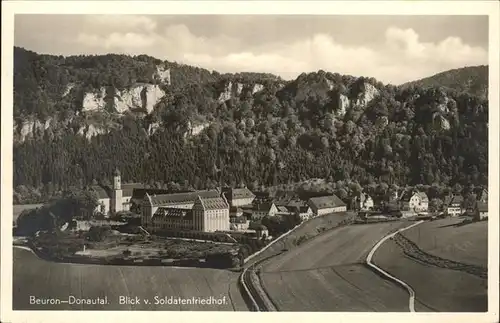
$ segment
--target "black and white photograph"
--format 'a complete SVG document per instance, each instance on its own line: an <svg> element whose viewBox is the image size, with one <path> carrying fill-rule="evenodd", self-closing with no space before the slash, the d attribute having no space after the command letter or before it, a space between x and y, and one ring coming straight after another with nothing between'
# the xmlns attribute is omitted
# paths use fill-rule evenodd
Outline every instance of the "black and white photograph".
<svg viewBox="0 0 500 323"><path fill-rule="evenodd" d="M11 303L2 303L2 310L56 312L67 311L134 311L283 312L482 313L475 322L498 322L498 283L498 119L498 89L488 85L498 78L498 41L491 43L491 26L498 26L499 3L478 1L493 12L452 14L338 14L331 12L281 14L265 12L265 3L259 4L263 14L172 13L167 9L145 13L25 12L12 15L12 42L2 50L2 61L9 59L8 75L11 87L1 93L11 99L8 109L2 100L2 192L2 239L2 289L10 290ZM491 56L497 69L491 70ZM115 1L125 7L128 1Z"/></svg>

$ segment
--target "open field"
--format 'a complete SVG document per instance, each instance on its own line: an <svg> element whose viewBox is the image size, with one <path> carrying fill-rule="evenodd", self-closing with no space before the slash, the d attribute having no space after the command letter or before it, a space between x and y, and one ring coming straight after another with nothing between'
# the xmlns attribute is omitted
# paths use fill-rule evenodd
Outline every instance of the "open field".
<svg viewBox="0 0 500 323"><path fill-rule="evenodd" d="M388 240L378 249L373 258L375 264L396 277L404 281L412 287L416 294L416 300L420 303L425 305L429 310L443 312L476 312L487 311L487 280L465 272L432 266L428 264L419 262L406 256L400 246L392 239ZM417 307L415 311L426 311L426 309Z"/></svg>
<svg viewBox="0 0 500 323"><path fill-rule="evenodd" d="M346 213L337 213L329 214L313 218L303 223L296 229L294 231L278 242L272 245L262 253L252 259L249 263L253 263L279 253L285 248L289 249L294 248L296 241L301 237L306 235L310 236L317 235L319 228L323 228L328 229L336 226L340 223L348 218L354 218L354 214L348 212Z"/></svg>
<svg viewBox="0 0 500 323"><path fill-rule="evenodd" d="M450 218L425 222L415 227L403 232L403 235L418 245L420 249L430 254L447 259L453 260L458 262L480 266L487 267L488 257L488 221L482 221L460 226L454 226L464 220L461 218Z"/></svg>
<svg viewBox="0 0 500 323"><path fill-rule="evenodd" d="M13 221L16 221L17 217L25 210L27 210L37 208L43 206L43 204L27 204L23 205L13 205Z"/></svg>
<svg viewBox="0 0 500 323"><path fill-rule="evenodd" d="M409 296L406 291L398 285L382 278L369 269L364 263L367 255L371 249L383 236L398 229L410 225L407 221L358 225L341 227L322 234L266 262L261 270L262 283L264 288L279 311L400 311L404 312L409 310L408 305ZM422 304L416 303L417 308L423 308Z"/></svg>
<svg viewBox="0 0 500 323"><path fill-rule="evenodd" d="M224 270L192 268L115 266L54 263L37 258L30 251L14 248L13 253L13 310L65 310L70 309L81 310L168 310L247 311L247 307L237 287L237 279L239 274ZM71 295L84 298L108 297L109 305L72 305L68 304L50 305L29 305L29 296L35 296L41 298L54 298L67 299ZM154 296L165 297L173 296L186 298L197 297L211 297L219 298L226 297L226 303L222 305L166 305L154 304ZM119 305L119 296L126 296L150 299L151 304L127 305Z"/></svg>

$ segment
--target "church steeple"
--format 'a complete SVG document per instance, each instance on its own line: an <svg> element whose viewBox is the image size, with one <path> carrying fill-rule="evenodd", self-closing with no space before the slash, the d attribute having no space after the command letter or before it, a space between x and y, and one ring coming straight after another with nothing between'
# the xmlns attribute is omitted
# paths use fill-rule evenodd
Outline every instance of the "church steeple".
<svg viewBox="0 0 500 323"><path fill-rule="evenodd" d="M121 190L121 174L117 167L113 174L113 186L114 190Z"/></svg>

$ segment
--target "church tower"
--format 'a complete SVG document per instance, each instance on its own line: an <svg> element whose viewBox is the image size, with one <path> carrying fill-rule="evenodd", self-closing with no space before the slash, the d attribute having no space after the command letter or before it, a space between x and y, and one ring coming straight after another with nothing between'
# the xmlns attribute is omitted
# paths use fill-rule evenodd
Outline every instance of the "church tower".
<svg viewBox="0 0 500 323"><path fill-rule="evenodd" d="M114 212L118 212L123 211L123 193L121 187L121 176L120 172L117 167L113 174L113 186L111 206L111 211Z"/></svg>

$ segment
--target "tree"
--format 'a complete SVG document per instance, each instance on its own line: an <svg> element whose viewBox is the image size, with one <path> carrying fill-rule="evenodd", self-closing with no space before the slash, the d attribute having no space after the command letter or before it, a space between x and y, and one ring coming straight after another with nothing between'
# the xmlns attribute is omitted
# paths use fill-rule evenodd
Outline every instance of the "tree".
<svg viewBox="0 0 500 323"><path fill-rule="evenodd" d="M461 194L463 189L462 185L461 185L458 183L454 185L453 190L455 194Z"/></svg>
<svg viewBox="0 0 500 323"><path fill-rule="evenodd" d="M89 230L86 236L87 240L96 242L100 242L104 240L110 234L111 230L112 229L108 226L92 226Z"/></svg>
<svg viewBox="0 0 500 323"><path fill-rule="evenodd" d="M284 82L278 78L257 74L225 75L171 62L166 63L144 55L134 57L118 55L58 57L33 53L20 48L14 48L14 111L15 122L13 160L14 198L17 203L45 203L73 185L82 187L94 184L93 179L103 178L102 184L109 184L113 169L119 165L128 181L154 184L158 181L182 183L188 181L190 187L213 187L219 178L209 169L220 156L222 161L224 178L249 183L256 182L265 187L273 184L298 181L312 178L351 179L363 185L382 182L401 185L436 184L443 188L455 185L486 185L488 177L488 99L476 89L484 88L487 73L482 72L472 78L459 76L465 71L456 72L453 89L438 90L434 86L442 83L423 81L414 85L398 87L384 86L374 80L324 73L304 73L295 80ZM98 113L89 118L80 116L83 95L107 90L105 100L112 104L113 95L134 95L129 89L136 81L157 83L154 76L157 64L166 64L175 74L175 79L151 113L144 117L138 114L119 117L114 114ZM364 109L352 106L335 121L334 112L339 113L340 92L355 102L366 81L376 85L379 93ZM227 85L229 80L244 85L244 93L227 104L218 102L221 84ZM203 120L211 125L201 136L184 136L185 126ZM434 112L449 120L450 130L437 131L431 126ZM246 89L262 83L263 89L255 93ZM95 128L94 137L86 138L79 133L91 135L90 126ZM275 158L266 155L268 149L273 149ZM149 127L154 123L158 125L155 134ZM286 168L274 167L281 162L285 164ZM249 163L249 156L254 157L255 163ZM68 93L66 84L73 86ZM450 111L446 114L445 100Z"/></svg>
<svg viewBox="0 0 500 323"><path fill-rule="evenodd" d="M443 206L443 202L441 199L437 198L433 198L429 203L429 211L432 212L437 212L442 211Z"/></svg>

